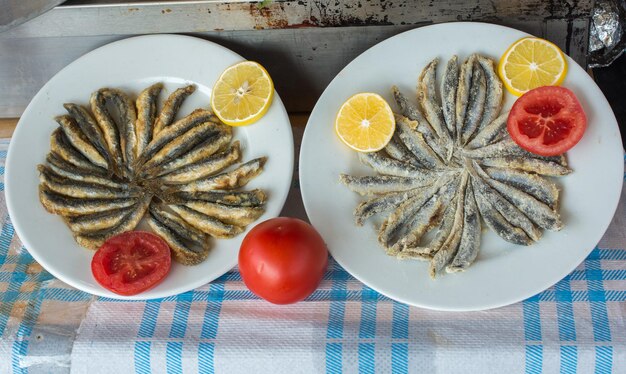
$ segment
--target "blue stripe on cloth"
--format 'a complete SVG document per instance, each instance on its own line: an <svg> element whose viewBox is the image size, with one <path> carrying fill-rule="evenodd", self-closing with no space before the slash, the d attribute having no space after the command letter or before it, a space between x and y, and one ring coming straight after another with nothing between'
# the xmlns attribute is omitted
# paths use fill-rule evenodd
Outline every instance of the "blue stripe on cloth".
<svg viewBox="0 0 626 374"><path fill-rule="evenodd" d="M585 263L585 267L587 278L587 282L588 294L590 306L594 338L595 342L606 342L611 341L611 334L606 305L606 301L603 282L602 278L600 260L587 260Z"/></svg>
<svg viewBox="0 0 626 374"><path fill-rule="evenodd" d="M587 258L587 260L597 260L601 259L608 260L626 260L626 252L622 249L601 249L596 247L590 254Z"/></svg>
<svg viewBox="0 0 626 374"><path fill-rule="evenodd" d="M150 364L150 360L151 342L147 341L136 341L134 347L134 366L136 374L149 374L151 371Z"/></svg>
<svg viewBox="0 0 626 374"><path fill-rule="evenodd" d="M41 305L45 297L46 290L41 288L42 282L49 278L49 274L45 272L41 272L37 275L36 282L36 287L33 293L34 302L29 302L20 323L12 348L12 365L13 373L27 373L29 369L21 367L20 359L27 355L30 337L33 329L36 323L40 313ZM34 261L27 251L23 249L21 256L31 258L31 262ZM19 264L17 268L24 266L24 271L26 264Z"/></svg>
<svg viewBox="0 0 626 374"><path fill-rule="evenodd" d="M219 317L221 310L221 305L224 293L224 283L212 283L209 289L210 299L207 303L200 335L201 339L214 339L217 335L219 321Z"/></svg>
<svg viewBox="0 0 626 374"><path fill-rule="evenodd" d="M524 326L525 340L528 342L537 342L542 340L541 327L540 315L539 306L539 300L537 296L534 296L530 298L523 301L523 310Z"/></svg>
<svg viewBox="0 0 626 374"><path fill-rule="evenodd" d="M153 337L154 332L158 317L161 302L156 300L147 300L144 305L144 309L138 332L138 338L149 338Z"/></svg>
<svg viewBox="0 0 626 374"><path fill-rule="evenodd" d="M557 310L557 317L559 332L559 340L567 342L576 340L576 332L575 321L573 312L572 297L569 276L567 276L555 285L556 306Z"/></svg>
<svg viewBox="0 0 626 374"><path fill-rule="evenodd" d="M577 346L560 346L560 374L575 374L577 371Z"/></svg>
<svg viewBox="0 0 626 374"><path fill-rule="evenodd" d="M376 297L371 295L376 292L364 285L363 286L362 298L361 307L361 316L359 334L359 338L365 339L374 338L376 334L376 314L377 304Z"/></svg>
<svg viewBox="0 0 626 374"><path fill-rule="evenodd" d="M339 300L335 301L330 302L329 318L327 330L327 338L331 339L336 338L343 338L343 330L345 310L345 302L338 301L345 297L346 289L346 281L341 279L333 281L333 289L330 291L332 296L339 297Z"/></svg>
<svg viewBox="0 0 626 374"><path fill-rule="evenodd" d="M210 343L200 342L198 349L198 370L200 374L214 374L214 343Z"/></svg>
<svg viewBox="0 0 626 374"><path fill-rule="evenodd" d="M404 374L408 373L408 343L392 343L391 349L392 359L391 366L392 364L392 374Z"/></svg>
<svg viewBox="0 0 626 374"><path fill-rule="evenodd" d="M542 372L542 368L543 348L541 345L526 345L525 368L525 374L537 374Z"/></svg>
<svg viewBox="0 0 626 374"><path fill-rule="evenodd" d="M342 343L326 343L326 373L331 374L338 374L342 373Z"/></svg>
<svg viewBox="0 0 626 374"><path fill-rule="evenodd" d="M168 342L166 348L166 369L168 374L177 374L182 373L182 352L183 342Z"/></svg>
<svg viewBox="0 0 626 374"><path fill-rule="evenodd" d="M595 360L596 364L595 367L595 374L609 374L612 372L613 346L597 346L595 350Z"/></svg>
<svg viewBox="0 0 626 374"><path fill-rule="evenodd" d="M175 308L170 330L169 337L176 339L180 339L184 338L187 327L188 318L192 300L193 298L193 291L189 291L182 294L177 295Z"/></svg>
<svg viewBox="0 0 626 374"><path fill-rule="evenodd" d="M393 302L392 332L392 339L408 339L409 315L409 309L408 305L397 302Z"/></svg>
<svg viewBox="0 0 626 374"><path fill-rule="evenodd" d="M359 372L361 374L375 374L375 343L359 343L358 350Z"/></svg>

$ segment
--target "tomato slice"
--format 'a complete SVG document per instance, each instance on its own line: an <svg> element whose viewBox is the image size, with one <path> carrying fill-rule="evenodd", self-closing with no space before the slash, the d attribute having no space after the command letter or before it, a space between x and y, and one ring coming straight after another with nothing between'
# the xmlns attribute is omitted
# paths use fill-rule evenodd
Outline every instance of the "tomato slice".
<svg viewBox="0 0 626 374"><path fill-rule="evenodd" d="M514 104L509 114L507 126L511 138L521 147L533 153L544 156L561 155L576 145L582 137L587 126L586 116L578 100L573 92L567 88L554 86L545 86L531 90L519 98Z"/></svg>
<svg viewBox="0 0 626 374"><path fill-rule="evenodd" d="M118 294L127 296L137 294L151 288L161 282L169 272L171 264L170 248L166 242L156 235L149 232L137 231L130 231L110 238L100 247L93 257L91 265L93 275L99 284L111 291Z"/></svg>

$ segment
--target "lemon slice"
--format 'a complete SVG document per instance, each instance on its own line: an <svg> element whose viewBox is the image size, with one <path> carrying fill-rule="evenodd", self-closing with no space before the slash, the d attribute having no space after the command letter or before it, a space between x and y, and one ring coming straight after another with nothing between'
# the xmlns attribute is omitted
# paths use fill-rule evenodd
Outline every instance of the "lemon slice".
<svg viewBox="0 0 626 374"><path fill-rule="evenodd" d="M527 37L519 40L511 45L503 55L498 66L498 73L508 91L516 96L520 96L532 89L542 86L549 86L560 85L566 76L567 70L567 64L565 56L559 47L550 42L543 39L532 37Z"/></svg>
<svg viewBox="0 0 626 374"><path fill-rule="evenodd" d="M274 91L274 85L268 73L259 63L251 61L244 61L228 68L223 72L214 85L211 97L211 105L214 112L225 124L232 126L241 126L248 125L258 120L266 113L272 102Z"/></svg>
<svg viewBox="0 0 626 374"><path fill-rule="evenodd" d="M353 149L360 152L372 152L380 150L387 145L394 133L395 129L395 122L394 115L389 105L380 95L373 93L359 93L349 98L340 108L335 121L335 130L341 140L347 145Z"/></svg>

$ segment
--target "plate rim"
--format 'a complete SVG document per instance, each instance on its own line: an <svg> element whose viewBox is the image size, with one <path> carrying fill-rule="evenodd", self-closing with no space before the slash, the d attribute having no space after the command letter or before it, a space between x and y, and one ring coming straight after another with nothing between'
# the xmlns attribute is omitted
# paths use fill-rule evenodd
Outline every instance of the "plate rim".
<svg viewBox="0 0 626 374"><path fill-rule="evenodd" d="M595 247L590 248L582 259L571 269L563 273L559 272L558 279L551 284L522 292L516 297L507 299L506 301L485 303L480 306L470 307L460 307L436 305L416 302L396 295L388 290L384 292L378 287L355 272L343 259L339 259L333 254L334 250L329 245L328 249L335 261L353 277L368 287L393 300L409 305L431 310L450 312L467 312L488 310L507 306L518 303L542 292L551 287L569 274L586 259ZM484 22L463 22L447 22L423 26L396 34L370 47L351 60L329 83L318 99L307 121L302 140L303 146L311 127L310 122L322 98L337 79L358 59L383 43L387 43L406 34L417 33L426 28L455 27L475 27L475 26L513 31L522 35L520 38L534 35L511 27ZM595 242L597 246L609 227L620 203L620 195L625 181L621 177L615 203L613 207L604 207L611 213L609 222ZM303 204L308 217L311 210L310 201L306 196L305 188L301 188ZM304 154L302 145L298 161L299 166L298 175L302 187L303 170L302 166ZM617 127L618 135L620 130L612 108L609 113ZM582 69L572 58L566 55L569 65L573 64ZM315 226L312 220L311 225ZM606 102L606 97L602 94Z"/></svg>
<svg viewBox="0 0 626 374"><path fill-rule="evenodd" d="M10 139L5 162L5 200L9 217L13 217L16 210L12 196L11 170L9 166L11 163L14 144L13 139L28 127L23 124L25 115L34 109L32 103L46 92L52 81L59 75L65 71L71 69L82 60L93 54L98 53L107 48L118 48L122 45L135 43L150 39L158 39L183 40L187 42L209 45L213 48L218 48L242 60L247 60L241 55L218 43L195 36L164 33L128 37L105 44L87 52L72 61L57 72L45 83L33 97L23 112ZM79 281L75 281L66 276L64 272L51 268L39 251L30 249L28 237L22 235L23 231L20 224L10 218L15 232L24 247L37 263L38 263L53 276L66 284L83 292L93 295L110 299L129 301L137 300L153 300L171 297L187 292L212 282L225 274L237 265L237 258L221 267L216 268L217 276L199 279L184 286L175 287L169 292L162 292L154 296L148 296L144 293L130 296L116 295L102 287L96 288L87 287ZM283 195L277 203L278 215L284 208L293 178L295 161L293 133L288 113L278 93L275 88L272 105L276 104L287 124L286 130L288 137L287 148L288 159L281 162L289 168L289 178Z"/></svg>

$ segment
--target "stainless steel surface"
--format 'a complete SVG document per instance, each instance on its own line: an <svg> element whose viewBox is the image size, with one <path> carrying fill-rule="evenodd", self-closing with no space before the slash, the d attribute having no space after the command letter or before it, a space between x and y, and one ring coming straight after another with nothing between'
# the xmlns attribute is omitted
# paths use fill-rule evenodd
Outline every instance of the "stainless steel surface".
<svg viewBox="0 0 626 374"><path fill-rule="evenodd" d="M461 0L429 1L390 0L386 1L352 0L343 1L318 0L314 1L275 1L260 9L260 3L223 1L147 2L81 5L70 3L0 35L0 81L10 89L0 90L0 117L19 116L39 88L58 71L81 55L110 42L126 37L155 32L174 32L192 35L214 41L264 65L273 77L278 91L290 112L310 111L318 97L329 82L348 62L374 44L403 31L435 22L462 20L480 20L510 26L553 41L584 67L586 59L590 1L581 1L567 12L553 4L562 5L564 1L519 0L515 1L495 0L491 2L479 1L471 7Z"/></svg>
<svg viewBox="0 0 626 374"><path fill-rule="evenodd" d="M0 33L10 29L23 23L48 11L63 2L63 0L0 0Z"/></svg>

